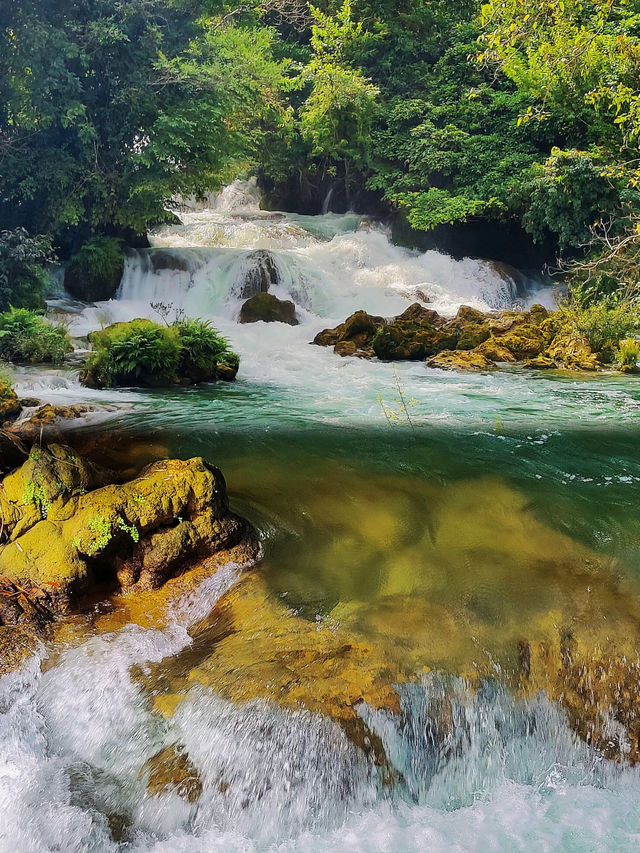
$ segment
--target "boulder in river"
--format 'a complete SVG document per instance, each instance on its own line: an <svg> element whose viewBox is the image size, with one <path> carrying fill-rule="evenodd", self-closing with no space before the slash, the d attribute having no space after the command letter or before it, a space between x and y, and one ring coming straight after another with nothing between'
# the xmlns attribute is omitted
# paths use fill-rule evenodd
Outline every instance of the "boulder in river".
<svg viewBox="0 0 640 853"><path fill-rule="evenodd" d="M427 366L433 368L437 368L445 370L482 371L491 370L496 368L495 363L482 354L472 350L444 350L427 360Z"/></svg>
<svg viewBox="0 0 640 853"><path fill-rule="evenodd" d="M238 298L246 300L258 294L268 292L271 286L276 286L279 282L279 274L277 266L271 253L263 249L259 249L250 253L247 257L247 267L242 281L237 291Z"/></svg>
<svg viewBox="0 0 640 853"><path fill-rule="evenodd" d="M371 345L374 337L380 328L386 323L383 317L371 315L364 311L357 311L345 320L346 321L333 329L326 329L318 333L314 339L313 343L322 346L334 346L334 352L342 356L353 355L364 357L373 357L374 353Z"/></svg>
<svg viewBox="0 0 640 853"><path fill-rule="evenodd" d="M575 330L562 324L557 313L551 313L541 305L534 305L526 311L507 310L484 312L470 306L461 306L454 318L448 319L415 302L401 314L389 321L358 311L334 329L326 329L316 335L313 344L332 347L339 356L377 357L384 361L407 360L427 360L428 366L459 370L491 370L496 363L523 362L525 366L536 368L561 368L573 370L594 370L600 366L586 339Z"/></svg>
<svg viewBox="0 0 640 853"><path fill-rule="evenodd" d="M3 480L0 496L0 508L5 519L4 534L8 540L0 549L0 574L4 583L21 591L25 617L33 604L54 616L68 612L77 595L89 589L97 580L131 591L158 588L172 575L208 557L235 549L234 559L238 561L238 546L242 546L244 562L255 561L260 548L249 523L229 511L224 478L219 470L200 459L159 461L144 468L136 478L119 486L113 482L115 476L84 461L70 448L56 444L48 448L34 448L26 464ZM19 613L15 621L24 621Z"/></svg>
<svg viewBox="0 0 640 853"><path fill-rule="evenodd" d="M376 356L383 360L421 360L442 350L455 348L460 334L457 328L447 324L446 320L435 312L415 302L391 322L380 328L372 342L372 346Z"/></svg>
<svg viewBox="0 0 640 853"><path fill-rule="evenodd" d="M295 304L288 300L281 300L269 293L258 293L242 304L238 322L243 324L262 321L267 322L279 322L291 325L297 325L298 321L295 315Z"/></svg>

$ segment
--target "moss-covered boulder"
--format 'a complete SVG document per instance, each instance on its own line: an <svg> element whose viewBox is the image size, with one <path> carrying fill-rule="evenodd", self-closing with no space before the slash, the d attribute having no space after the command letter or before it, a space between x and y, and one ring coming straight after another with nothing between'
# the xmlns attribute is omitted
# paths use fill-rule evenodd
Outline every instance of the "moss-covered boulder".
<svg viewBox="0 0 640 853"><path fill-rule="evenodd" d="M436 368L446 370L481 371L492 370L496 368L495 363L483 355L476 351L464 350L445 350L427 360L427 366L431 368Z"/></svg>
<svg viewBox="0 0 640 853"><path fill-rule="evenodd" d="M452 349L456 347L460 332L456 327L448 326L445 319L432 310L424 307L418 303L414 303L392 321L379 329L372 343L375 354L380 360L422 360L444 349Z"/></svg>
<svg viewBox="0 0 640 853"><path fill-rule="evenodd" d="M455 318L447 324L449 328L457 330L458 335L456 348L460 350L469 350L473 349L488 339L491 334L488 327L488 315L470 306L462 305L459 309Z"/></svg>
<svg viewBox="0 0 640 853"><path fill-rule="evenodd" d="M295 304L289 300L280 300L272 293L258 293L242 304L238 320L239 323L270 322L279 322L291 325L298 325L298 321L295 315Z"/></svg>
<svg viewBox="0 0 640 853"><path fill-rule="evenodd" d="M345 320L345 322L332 329L324 329L315 336L313 343L322 346L333 346L335 353L342 356L353 355L363 357L373 357L372 341L377 332L385 323L384 318L368 314L366 311L357 311Z"/></svg>
<svg viewBox="0 0 640 853"><path fill-rule="evenodd" d="M67 612L73 599L98 577L127 589L157 588L176 571L185 569L190 562L216 554L245 542L247 561L256 560L259 544L247 522L229 512L224 479L220 471L198 458L187 461L172 460L157 462L144 469L137 478L122 485L111 484L98 486L107 476L77 457L69 448L57 446L44 450L3 481L2 509L7 519L8 542L0 548L0 574L8 581L35 592L39 602L54 614Z"/></svg>
<svg viewBox="0 0 640 853"><path fill-rule="evenodd" d="M8 420L14 419L20 412L22 407L15 392L8 381L0 377L0 424Z"/></svg>

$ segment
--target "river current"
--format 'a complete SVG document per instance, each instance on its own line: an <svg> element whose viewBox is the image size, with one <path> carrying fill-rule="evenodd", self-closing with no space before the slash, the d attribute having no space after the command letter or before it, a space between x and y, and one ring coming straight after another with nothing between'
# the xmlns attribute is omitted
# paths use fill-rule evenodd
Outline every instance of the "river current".
<svg viewBox="0 0 640 853"><path fill-rule="evenodd" d="M631 853L640 847L640 774L624 761L613 761L578 736L560 699L561 687L517 691L513 679L523 638L544 647L564 624L576 619L576 636L628 640L637 650L640 459L640 389L634 377L532 373L515 367L486 374L445 373L418 363L388 364L344 357L309 343L320 329L336 325L357 309L391 317L418 300L449 316L463 303L485 309L554 301L550 289L480 261L394 247L382 226L356 215L302 216L261 212L255 185L236 181L204 209L182 210L180 223L152 234L153 249L130 253L117 299L96 305L77 304L61 294L50 303L51 316L64 317L81 350L86 333L110 322L144 316L158 319L156 302L212 321L242 358L236 383L162 391L88 391L71 370L17 370L17 391L47 401L105 403L82 430L114 430L114 454L204 456L224 471L233 508L250 519L262 534L266 556L255 572L255 594L265 609L266 636L239 631L234 644L216 634L210 615L216 601L240 581L233 569L225 570L175 607L167 625L110 623L101 604L20 670L0 680L0 852L309 853L341 850L356 853L450 853L460 851ZM344 632L384 654L399 702L396 713L361 702L356 713L383 748L392 782L329 716L276 702L259 670L272 635L281 655L290 631L305 637L308 631ZM299 325L236 323L243 289L257 250L269 251L278 273L271 292L296 302ZM201 795L193 802L172 790L151 797L145 768L155 755L179 743L201 780ZM234 654L233 683L221 678L219 658ZM232 701L243 686L254 698Z"/></svg>

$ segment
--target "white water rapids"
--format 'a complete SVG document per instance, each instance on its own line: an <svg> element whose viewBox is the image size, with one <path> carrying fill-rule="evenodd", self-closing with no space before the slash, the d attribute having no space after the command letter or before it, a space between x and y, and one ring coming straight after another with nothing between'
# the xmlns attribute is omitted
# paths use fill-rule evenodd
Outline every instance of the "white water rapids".
<svg viewBox="0 0 640 853"><path fill-rule="evenodd" d="M526 703L487 683L477 694L458 681L427 677L401 688L402 717L362 708L360 713L382 742L398 783L386 788L379 772L331 721L309 713L292 713L260 702L234 706L201 685L191 687L173 717L165 719L155 712L135 670L178 653L190 643L188 629L236 579L230 571L209 581L197 598L183 605L166 631L132 627L90 638L41 668L39 657L0 681L0 853L334 853L494 853L637 853L640 843L640 773L602 759L572 733L562 712L541 696ZM395 247L382 227L354 215L309 217L260 212L254 183L234 183L204 209L182 211L182 223L155 232L152 249L130 253L117 299L89 307L60 298L52 307L69 311L70 332L79 339L101 325L142 315L158 320L150 302L167 302L191 315L210 318L242 356L238 384L222 388L222 405L197 417L227 419L283 417L293 409L298 417L346 424L383 418L376 395L394 391L391 366L336 357L330 350L308 345L318 330L340 323L357 308L390 317L420 299L447 316L464 303L485 309L552 300L552 293L524 287L487 262ZM540 424L608 414L614 407L621 422L636 403L615 382L597 393L593 387L506 373L500 377L443 374L418 363L397 367L408 394L416 397L414 420L453 422L479 412L480 420L536 415ZM252 251L270 251L280 278L272 293L295 302L299 325L236 323ZM146 790L145 761L175 742L184 745L204 785L199 801L193 805L172 792L151 798ZM19 392L55 401L105 398L82 388L68 371L18 371ZM106 399L171 408L189 420L184 402L130 391L107 393ZM438 733L436 708L444 690L451 698L456 727L447 736ZM237 405L225 414L225 398Z"/></svg>

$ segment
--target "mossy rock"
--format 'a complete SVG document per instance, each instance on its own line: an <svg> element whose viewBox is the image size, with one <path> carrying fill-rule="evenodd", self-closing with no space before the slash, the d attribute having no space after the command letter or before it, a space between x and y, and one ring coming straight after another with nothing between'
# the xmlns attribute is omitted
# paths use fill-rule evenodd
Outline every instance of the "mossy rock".
<svg viewBox="0 0 640 853"><path fill-rule="evenodd" d="M514 354L505 346L501 343L500 339L491 336L474 348L474 352L494 362L501 362L512 363L516 361Z"/></svg>
<svg viewBox="0 0 640 853"><path fill-rule="evenodd" d="M0 424L7 420L12 420L20 414L22 407L17 395L9 383L0 379Z"/></svg>
<svg viewBox="0 0 640 853"><path fill-rule="evenodd" d="M271 293L258 293L243 303L241 308L238 323L267 322L279 322L291 325L298 325L298 321L295 315L295 305L292 301L279 299Z"/></svg>
<svg viewBox="0 0 640 853"><path fill-rule="evenodd" d="M68 500L114 481L114 475L102 470L80 457L69 447L58 444L52 444L47 447L33 447L28 458L21 467L4 478L0 492L0 510L4 519L4 533L12 540L16 539L43 519L63 519L68 514Z"/></svg>
<svg viewBox="0 0 640 853"><path fill-rule="evenodd" d="M313 343L322 346L334 346L334 351L341 356L354 355L369 357L373 357L372 342L376 333L385 323L384 318L372 315L362 310L356 312L346 319L345 322L332 329L324 329L315 336Z"/></svg>
<svg viewBox="0 0 640 853"><path fill-rule="evenodd" d="M484 371L496 369L495 363L477 351L459 350L454 351L450 350L445 350L427 360L427 366L431 368L436 368L444 370L477 371Z"/></svg>
<svg viewBox="0 0 640 853"><path fill-rule="evenodd" d="M175 460L157 462L144 469L136 479L122 485L106 485L83 494L80 485L95 472L90 467L87 474L70 449L54 445L42 459L30 460L3 482L5 507L10 519L11 541L0 549L0 574L13 583L39 591L46 599L46 607L53 613L67 612L73 598L98 575L126 588L157 588L178 569L187 567L190 561L212 555L246 540L249 555L258 556L257 542L247 522L229 512L224 479L220 471L198 458L184 462ZM33 482L35 466L38 500L24 501L25 484ZM62 481L64 468L68 468L68 482Z"/></svg>
<svg viewBox="0 0 640 853"><path fill-rule="evenodd" d="M503 332L500 326L494 325L491 330L500 345L510 351L517 360L534 358L542 353L546 347L545 337L539 326L524 319L513 319L506 317L503 321L503 325L507 323L507 327Z"/></svg>

